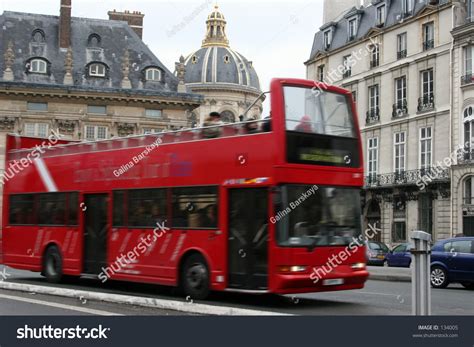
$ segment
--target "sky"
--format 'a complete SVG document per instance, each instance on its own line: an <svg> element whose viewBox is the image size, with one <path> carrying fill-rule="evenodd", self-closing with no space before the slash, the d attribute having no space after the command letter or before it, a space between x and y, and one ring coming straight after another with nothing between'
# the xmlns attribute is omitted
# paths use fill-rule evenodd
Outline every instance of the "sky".
<svg viewBox="0 0 474 347"><path fill-rule="evenodd" d="M306 70L304 63L309 57L315 32L322 24L322 16L323 0L219 0L217 3L227 19L227 34L231 47L253 62L260 79L262 90L268 90L271 78L278 77L306 78ZM216 3L214 0L176 0L170 1L154 0L72 0L72 16L108 19L107 11L111 10L124 11L140 11L145 14L144 25L144 41L161 61L173 72L174 64L181 55L187 56L200 48L205 34L207 17ZM0 0L0 13L4 10L59 15L60 0Z"/></svg>

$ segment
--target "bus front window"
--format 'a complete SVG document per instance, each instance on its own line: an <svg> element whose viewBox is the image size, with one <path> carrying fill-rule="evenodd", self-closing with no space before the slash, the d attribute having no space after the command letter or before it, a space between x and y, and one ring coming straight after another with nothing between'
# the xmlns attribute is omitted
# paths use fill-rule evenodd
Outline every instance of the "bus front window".
<svg viewBox="0 0 474 347"><path fill-rule="evenodd" d="M285 124L287 136L287 159L289 163L308 164L331 166L358 167L360 163L358 143L358 134L351 105L351 100L348 95L308 88L284 86Z"/></svg>
<svg viewBox="0 0 474 347"><path fill-rule="evenodd" d="M282 203L277 208L275 218L278 224L278 232L277 239L280 246L291 246L300 247L335 246L348 245L361 234L360 203L360 189L323 187L300 185L287 185L282 187Z"/></svg>

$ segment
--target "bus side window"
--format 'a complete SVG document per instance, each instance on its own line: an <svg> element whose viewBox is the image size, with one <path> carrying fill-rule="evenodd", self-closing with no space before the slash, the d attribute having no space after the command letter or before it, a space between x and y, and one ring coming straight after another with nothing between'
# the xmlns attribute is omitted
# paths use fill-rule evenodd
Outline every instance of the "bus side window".
<svg viewBox="0 0 474 347"><path fill-rule="evenodd" d="M39 225L48 225L55 226L66 225L66 213L65 209L66 203L66 193L50 193L46 194L39 194Z"/></svg>
<svg viewBox="0 0 474 347"><path fill-rule="evenodd" d="M173 216L172 227L176 229L182 228L197 229L214 229L218 227L217 212L217 187L191 187L189 188L176 188L172 190L173 202Z"/></svg>
<svg viewBox="0 0 474 347"><path fill-rule="evenodd" d="M129 214L128 225L134 227L155 228L166 223L167 217L167 189L147 189L145 190L133 190L128 192L128 200Z"/></svg>
<svg viewBox="0 0 474 347"><path fill-rule="evenodd" d="M31 225L35 224L34 201L35 201L34 196L35 195L30 194L26 195L14 195L10 196L9 217L9 223L12 225Z"/></svg>
<svg viewBox="0 0 474 347"><path fill-rule="evenodd" d="M114 191L113 194L113 226L116 227L121 227L126 226L125 219L124 209L125 197L125 192L123 191Z"/></svg>

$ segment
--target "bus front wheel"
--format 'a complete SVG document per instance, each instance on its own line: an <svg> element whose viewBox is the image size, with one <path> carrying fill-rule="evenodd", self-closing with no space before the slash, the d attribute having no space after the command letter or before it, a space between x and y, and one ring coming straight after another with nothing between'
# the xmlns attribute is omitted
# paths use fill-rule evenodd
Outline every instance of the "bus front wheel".
<svg viewBox="0 0 474 347"><path fill-rule="evenodd" d="M56 246L50 246L45 253L43 260L43 270L42 272L48 282L52 283L56 283L60 282L63 276L62 261L62 257L59 250Z"/></svg>
<svg viewBox="0 0 474 347"><path fill-rule="evenodd" d="M195 299L202 300L206 298L209 294L210 290L209 275L209 269L205 260L200 254L193 254L186 259L182 268L181 278L182 280L182 285L185 295L191 299Z"/></svg>

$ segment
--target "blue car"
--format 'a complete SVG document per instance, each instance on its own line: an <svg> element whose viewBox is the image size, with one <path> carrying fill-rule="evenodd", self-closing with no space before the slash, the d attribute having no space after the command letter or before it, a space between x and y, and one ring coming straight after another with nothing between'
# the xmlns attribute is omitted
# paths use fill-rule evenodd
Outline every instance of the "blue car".
<svg viewBox="0 0 474 347"><path fill-rule="evenodd" d="M466 288L470 289L474 289L474 237L458 237L439 241L432 247L431 264L431 273L430 278L432 287L437 288L445 288L451 283L455 282L460 283Z"/></svg>
<svg viewBox="0 0 474 347"><path fill-rule="evenodd" d="M387 265L390 267L410 267L411 262L410 243L404 243L399 245L394 248L388 253L386 257Z"/></svg>

